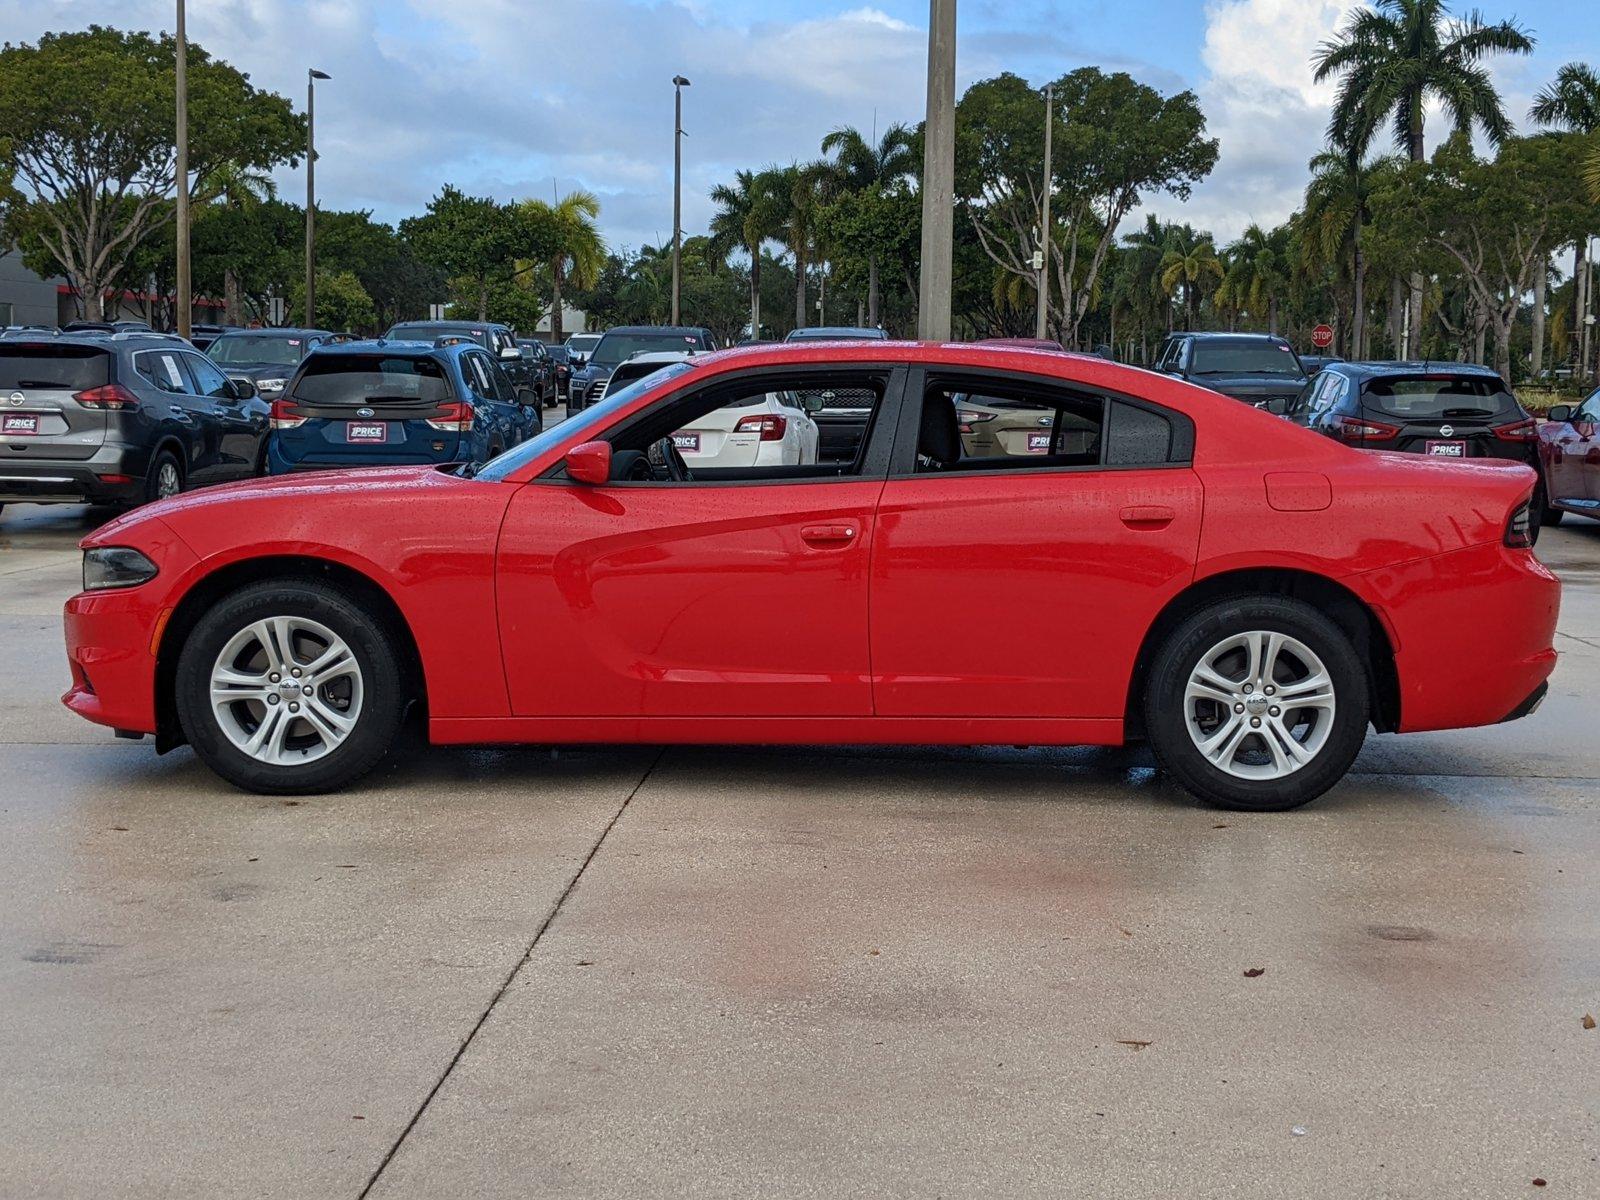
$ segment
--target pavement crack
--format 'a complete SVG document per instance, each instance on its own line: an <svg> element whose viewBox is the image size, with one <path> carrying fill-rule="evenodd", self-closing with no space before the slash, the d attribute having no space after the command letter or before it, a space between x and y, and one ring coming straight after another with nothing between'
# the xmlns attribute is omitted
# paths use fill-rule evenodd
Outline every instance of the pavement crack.
<svg viewBox="0 0 1600 1200"><path fill-rule="evenodd" d="M577 869L540 924L524 951L490 999L475 1023L358 1194L357 1200L365 1200L395 1157L409 1135L416 1126L520 972L529 961L537 946L558 915L617 823L664 757L667 747L662 747L604 826Z"/></svg>

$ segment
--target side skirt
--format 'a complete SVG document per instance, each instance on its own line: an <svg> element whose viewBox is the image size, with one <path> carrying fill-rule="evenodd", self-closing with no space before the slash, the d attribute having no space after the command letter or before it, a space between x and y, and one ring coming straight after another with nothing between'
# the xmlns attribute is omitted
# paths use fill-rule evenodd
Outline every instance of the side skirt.
<svg viewBox="0 0 1600 1200"><path fill-rule="evenodd" d="M959 745L1121 745L1125 737L1121 719L1082 719L827 717L803 718L698 717L497 717L489 718L431 718L428 726L433 744L553 744L608 743L734 745L738 744Z"/></svg>

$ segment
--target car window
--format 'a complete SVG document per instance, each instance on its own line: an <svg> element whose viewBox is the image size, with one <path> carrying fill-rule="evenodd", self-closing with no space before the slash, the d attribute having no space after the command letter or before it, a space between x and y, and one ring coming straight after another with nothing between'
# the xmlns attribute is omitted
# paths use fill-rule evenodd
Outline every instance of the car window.
<svg viewBox="0 0 1600 1200"><path fill-rule="evenodd" d="M0 346L0 389L10 390L21 388L60 389L75 391L86 390L105 384L108 378L109 354L103 350L81 346L11 343Z"/></svg>
<svg viewBox="0 0 1600 1200"><path fill-rule="evenodd" d="M198 394L212 397L227 398L232 396L232 389L226 375L209 360L198 354L186 353L181 355L194 380Z"/></svg>
<svg viewBox="0 0 1600 1200"><path fill-rule="evenodd" d="M1574 419L1579 421L1600 423L1600 390L1596 390L1583 404Z"/></svg>
<svg viewBox="0 0 1600 1200"><path fill-rule="evenodd" d="M480 359L480 365L491 390L489 394L500 401L508 403L515 401L515 389L508 374L500 364L488 359Z"/></svg>
<svg viewBox="0 0 1600 1200"><path fill-rule="evenodd" d="M294 398L312 405L338 405L401 401L440 403L453 400L452 390L441 364L433 359L376 353L352 353L323 350L308 358L294 386Z"/></svg>
<svg viewBox="0 0 1600 1200"><path fill-rule="evenodd" d="M1382 414L1410 419L1487 417L1515 408L1515 401L1496 376L1436 373L1409 377L1388 376L1369 379L1362 391L1362 407Z"/></svg>
<svg viewBox="0 0 1600 1200"><path fill-rule="evenodd" d="M1100 463L1105 403L1099 398L1021 381L1004 389L969 390L949 384L934 384L925 394L923 404L936 410L924 418L915 469L919 474L952 470L1027 470L1041 467L1090 466ZM941 411L953 414L960 442L952 445L937 427L950 419L936 415Z"/></svg>
<svg viewBox="0 0 1600 1200"><path fill-rule="evenodd" d="M171 394L184 394L189 392L190 384L180 365L178 353L165 351L147 351L134 356L134 369L141 377L161 391Z"/></svg>
<svg viewBox="0 0 1600 1200"><path fill-rule="evenodd" d="M483 358L477 354L464 354L460 362L463 375L470 391L480 399L491 400L496 398L494 389L487 372Z"/></svg>

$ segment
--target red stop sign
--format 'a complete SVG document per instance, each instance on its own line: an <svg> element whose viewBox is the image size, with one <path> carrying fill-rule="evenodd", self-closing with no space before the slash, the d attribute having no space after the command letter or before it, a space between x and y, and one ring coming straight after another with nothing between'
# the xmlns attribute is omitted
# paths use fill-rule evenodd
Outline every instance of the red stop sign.
<svg viewBox="0 0 1600 1200"><path fill-rule="evenodd" d="M1334 331L1332 327L1326 324L1319 324L1312 332L1312 342L1318 349L1325 349L1331 346L1334 340Z"/></svg>

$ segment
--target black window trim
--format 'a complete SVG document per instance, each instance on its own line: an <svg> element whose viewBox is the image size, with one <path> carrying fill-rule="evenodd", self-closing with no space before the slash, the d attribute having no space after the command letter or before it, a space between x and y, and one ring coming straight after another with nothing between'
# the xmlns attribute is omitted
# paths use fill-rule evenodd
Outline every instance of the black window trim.
<svg viewBox="0 0 1600 1200"><path fill-rule="evenodd" d="M909 392L905 383L915 367L905 362L849 361L814 364L777 364L714 376L666 394L661 399L590 438L613 442L666 405L687 401L707 390L722 390L766 377L821 376L864 373L885 375L884 393L869 426L857 473L747 480L699 479L687 483L655 480L607 481L606 488L758 487L762 486L827 485L880 481L888 477L890 455L898 433L902 409ZM530 483L591 488L595 485L573 483L565 474L564 455Z"/></svg>
<svg viewBox="0 0 1600 1200"><path fill-rule="evenodd" d="M1192 469L1196 428L1191 417L1178 411L1136 396L1070 380L1015 370L940 364L918 365L914 368L901 409L888 480L917 479L989 478L999 474L1035 476L1137 470ZM1105 453L1105 430L1111 402L1121 402L1165 418L1173 429L1167 463L1098 464L1073 466L1019 467L1016 471L948 472L916 471L916 448L920 433L921 405L929 387L948 377L972 378L976 375L1011 380L1023 384L1078 391L1089 397L1098 396L1102 403L1101 458Z"/></svg>

